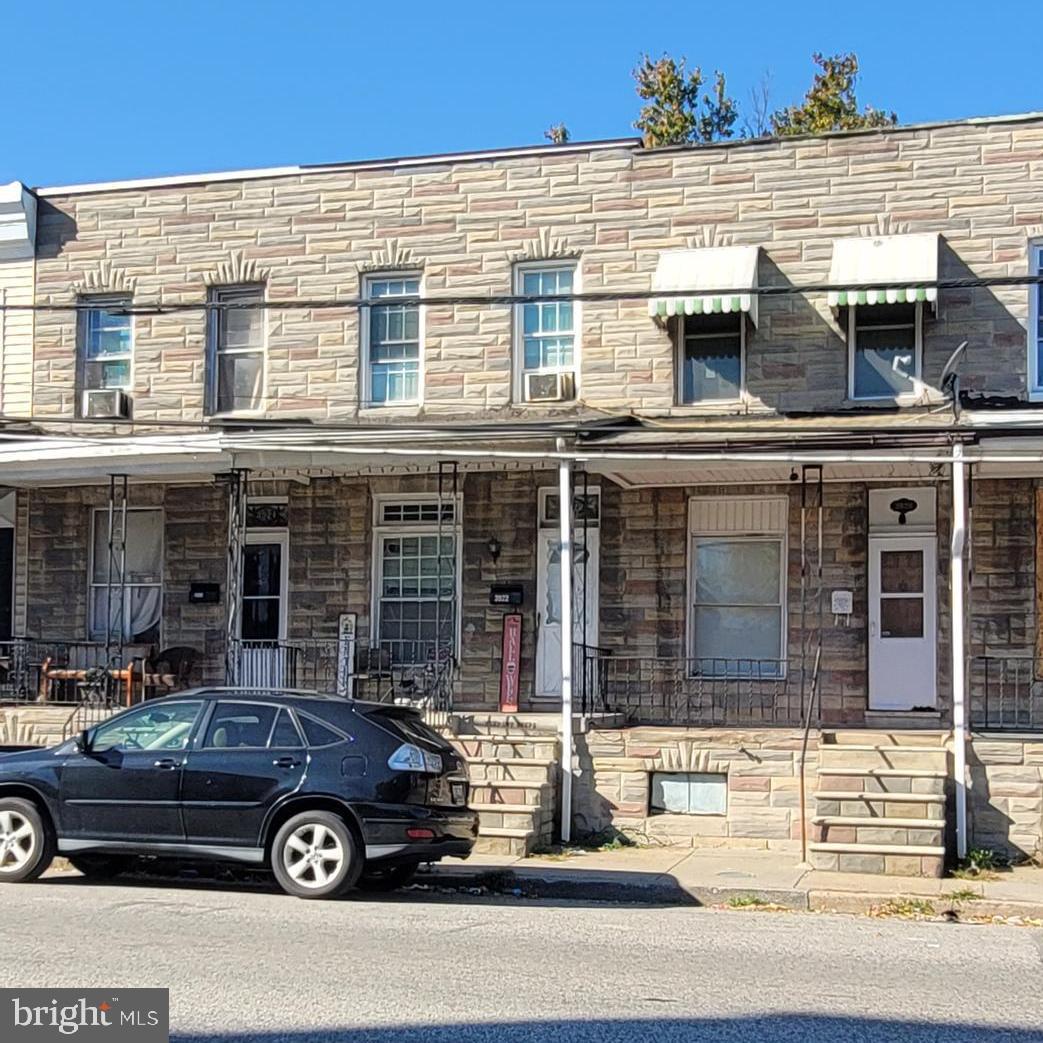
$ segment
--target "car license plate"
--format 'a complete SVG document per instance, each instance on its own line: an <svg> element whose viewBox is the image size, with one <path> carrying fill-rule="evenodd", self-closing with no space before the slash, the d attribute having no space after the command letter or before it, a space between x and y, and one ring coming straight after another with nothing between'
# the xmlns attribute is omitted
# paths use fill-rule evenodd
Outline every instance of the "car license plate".
<svg viewBox="0 0 1043 1043"><path fill-rule="evenodd" d="M450 783L452 803L456 805L462 805L466 804L467 798L467 782L462 780L457 781L455 780Z"/></svg>

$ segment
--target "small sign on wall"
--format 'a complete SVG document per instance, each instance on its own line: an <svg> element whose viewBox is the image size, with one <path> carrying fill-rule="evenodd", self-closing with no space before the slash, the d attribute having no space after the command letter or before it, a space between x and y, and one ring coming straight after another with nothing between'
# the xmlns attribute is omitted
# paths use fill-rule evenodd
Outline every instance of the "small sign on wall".
<svg viewBox="0 0 1043 1043"><path fill-rule="evenodd" d="M339 616L338 625L337 693L340 697L354 696L354 672L357 626L357 613L344 613Z"/></svg>
<svg viewBox="0 0 1043 1043"><path fill-rule="evenodd" d="M503 620L502 655L500 687L500 712L515 713L519 708L520 668L522 631L522 615L513 613L504 615Z"/></svg>

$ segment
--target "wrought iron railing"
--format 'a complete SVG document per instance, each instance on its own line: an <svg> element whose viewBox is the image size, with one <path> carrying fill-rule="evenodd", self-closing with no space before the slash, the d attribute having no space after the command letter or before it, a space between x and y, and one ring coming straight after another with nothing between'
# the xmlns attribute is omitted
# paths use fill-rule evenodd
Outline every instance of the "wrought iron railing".
<svg viewBox="0 0 1043 1043"><path fill-rule="evenodd" d="M11 703L40 703L66 705L86 704L103 708L127 705L134 699L134 663L131 657L101 643L54 641L30 638L15 638L0 642L0 701Z"/></svg>
<svg viewBox="0 0 1043 1043"><path fill-rule="evenodd" d="M353 642L331 639L292 638L280 641L233 640L229 645L226 666L227 685L255 688L290 688L314 690L375 701L399 701L439 711L451 710L457 662L447 649L442 649L437 659L429 643L397 641L376 647L358 646Z"/></svg>
<svg viewBox="0 0 1043 1043"><path fill-rule="evenodd" d="M714 725L762 724L769 725L800 725L804 714L799 670L790 670L785 660L767 659L682 658L634 655L596 647L579 645L575 671L578 684L578 703L584 712L620 712L635 724Z"/></svg>
<svg viewBox="0 0 1043 1043"><path fill-rule="evenodd" d="M972 658L969 673L969 720L972 728L999 731L1043 731L1043 664L1030 656L988 654Z"/></svg>

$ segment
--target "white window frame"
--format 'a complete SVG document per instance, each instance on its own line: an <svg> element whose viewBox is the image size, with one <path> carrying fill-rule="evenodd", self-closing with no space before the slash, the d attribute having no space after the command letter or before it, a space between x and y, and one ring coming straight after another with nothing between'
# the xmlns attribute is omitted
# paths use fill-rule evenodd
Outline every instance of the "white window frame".
<svg viewBox="0 0 1043 1043"><path fill-rule="evenodd" d="M545 367L526 369L524 363L524 304L516 304L513 309L512 325L514 401L526 405L533 404L526 398L525 379L527 373L545 374L572 373L574 392L573 402L581 399L582 341L582 309L580 300L573 300L573 363L571 367ZM513 278L514 295L522 295L525 274L537 271L571 270L573 278L573 293L582 293L581 267L577 258L520 262L514 265Z"/></svg>
<svg viewBox="0 0 1043 1043"><path fill-rule="evenodd" d="M77 302L82 306L86 306L86 310L79 311L79 320L77 326L77 382L80 393L79 397L82 414L86 414L86 394L88 390L121 390L128 393L133 389L134 371L134 351L136 335L135 321L133 313L129 314L130 346L127 352L116 355L108 355L93 360L87 356L92 312L106 310L116 307L129 308L133 302L130 294L113 294L94 294L81 296ZM103 389L87 389L87 367L91 362L115 362L124 360L128 362L127 381L117 388Z"/></svg>
<svg viewBox="0 0 1043 1043"><path fill-rule="evenodd" d="M289 532L284 528L270 528L246 529L244 540L244 556L245 546L275 544L280 546L279 632L276 640L283 642L287 640L289 605ZM242 638L245 601L251 599L245 596L245 587L239 591L240 604L238 616L239 622L239 639L249 641L263 641L272 639ZM256 498L251 498L252 502L263 502ZM283 500L273 500L267 502L286 502Z"/></svg>
<svg viewBox="0 0 1043 1043"><path fill-rule="evenodd" d="M374 401L372 395L372 373L370 355L370 340L372 307L380 304L360 308L360 344L362 408L382 411L399 408L415 409L424 403L426 340L425 336L426 320L426 306L418 304L418 343L417 394L415 398L380 402ZM380 281L416 279L418 283L418 293L422 297L425 291L423 270L392 270L366 273L362 281L362 297L368 301L396 301L404 298L371 298L372 284Z"/></svg>
<svg viewBox="0 0 1043 1043"><path fill-rule="evenodd" d="M734 541L763 542L778 542L780 546L780 671L778 677L764 678L771 681L784 680L788 672L788 521L789 501L787 497L773 496L727 496L714 498L718 504L780 503L784 520L783 527L775 531L719 528L713 529L702 528L695 523L696 509L703 497L690 497L689 502L686 547L686 610L685 630L686 658L691 664L695 658L695 540L700 537ZM750 680L749 676L735 672L701 675L708 681L734 679Z"/></svg>
<svg viewBox="0 0 1043 1043"><path fill-rule="evenodd" d="M696 411L718 411L723 408L741 406L747 402L747 331L748 323L745 313L737 312L740 331L740 375L738 396L730 398L697 399L687 403L684 398L684 368L686 343L687 339L714 338L721 334L707 333L686 334L687 319L698 319L698 316L679 316L676 324L677 332L675 338L675 400L679 407Z"/></svg>
<svg viewBox="0 0 1043 1043"><path fill-rule="evenodd" d="M1040 370L1040 354L1043 349L1043 338L1038 330L1041 316L1041 295L1043 295L1043 285L1031 285L1029 289L1029 299L1027 341L1028 349L1029 397L1031 401L1043 401L1043 374ZM1043 240L1037 239L1029 241L1029 274L1034 275L1043 274Z"/></svg>
<svg viewBox="0 0 1043 1043"><path fill-rule="evenodd" d="M894 402L901 405L913 404L922 400L924 393L922 374L924 303L918 300L914 305L914 356L913 391L893 395L855 395L855 371L857 312L859 308L872 309L874 305L852 305L847 308L848 378L848 400L854 402ZM877 326L876 329L906 329L908 324L896 324L891 326Z"/></svg>
<svg viewBox="0 0 1043 1043"><path fill-rule="evenodd" d="M538 490L538 528L543 529L560 529L560 519L549 517L548 504L549 499L561 495L557 486L541 486ZM602 489L599 485L589 485L585 491L586 495L596 499L598 504L598 516L596 520L585 522L588 529L600 528L602 513ZM579 485L573 487L573 499L572 526L574 530L584 528L584 520L576 517L574 508L576 499L584 495L584 489Z"/></svg>
<svg viewBox="0 0 1043 1043"><path fill-rule="evenodd" d="M160 581L156 583L137 583L125 582L124 587L124 601L122 619L125 628L130 615L130 602L132 590L138 588L160 588L159 638L157 643L161 648L165 617L165 592L166 570L165 548L166 528L165 511L160 507L134 507L127 510L129 527L129 515L142 512L154 512L160 515ZM87 586L87 613L86 628L88 641L105 640L105 636L94 638L94 589L105 589L108 583L94 581L96 530L99 517L103 517L108 525L108 509L104 507L93 507L91 511L91 522L89 528L89 544ZM121 639L130 642L132 635Z"/></svg>
<svg viewBox="0 0 1043 1043"><path fill-rule="evenodd" d="M268 353L269 327L267 309L262 309L262 343L260 348L240 348L221 351L219 347L221 310L215 309L208 311L206 378L205 398L207 416L256 416L266 413L269 364ZM257 407L218 411L220 373L219 360L222 355L243 354L255 354L260 351L262 363L259 402ZM267 302L267 284L260 282L215 285L209 288L209 300L213 303L231 301L251 293L259 293L260 302Z"/></svg>
<svg viewBox="0 0 1043 1043"><path fill-rule="evenodd" d="M414 494L378 494L373 497L373 514L371 566L370 647L379 647L382 597L382 544L385 537L438 535L439 527L437 522L412 522L382 523L383 506L388 503L418 503L439 502L438 493L418 493ZM459 658L462 641L462 593L463 569L462 494L455 497L442 497L442 502L451 501L454 506L453 520L442 522L441 534L454 536L455 559L454 580L455 588L452 655Z"/></svg>

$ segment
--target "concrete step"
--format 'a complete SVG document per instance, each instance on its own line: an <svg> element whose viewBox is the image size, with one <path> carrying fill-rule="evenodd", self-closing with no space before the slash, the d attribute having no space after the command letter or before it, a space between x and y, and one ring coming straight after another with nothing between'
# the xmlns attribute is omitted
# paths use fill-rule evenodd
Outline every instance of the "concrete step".
<svg viewBox="0 0 1043 1043"><path fill-rule="evenodd" d="M890 803L913 802L944 805L946 801L945 795L940 793L920 793L869 791L820 790L813 794L817 800L856 801L886 802Z"/></svg>
<svg viewBox="0 0 1043 1043"><path fill-rule="evenodd" d="M898 730L894 731L872 730L823 730L821 734L820 748L827 745L844 745L901 746L905 745L944 748L949 733L943 731L923 730Z"/></svg>
<svg viewBox="0 0 1043 1043"><path fill-rule="evenodd" d="M815 815L811 820L813 824L828 826L842 826L903 829L919 828L937 830L944 827L944 819L888 817L880 816Z"/></svg>
<svg viewBox="0 0 1043 1043"><path fill-rule="evenodd" d="M945 850L943 846L937 845L898 845L818 842L811 842L808 849L814 852L845 854L870 854L944 857Z"/></svg>
<svg viewBox="0 0 1043 1043"><path fill-rule="evenodd" d="M503 760L516 759L556 760L560 746L556 737L535 735L526 736L512 735L490 735L484 736L454 736L449 740L465 758L487 758Z"/></svg>
<svg viewBox="0 0 1043 1043"><path fill-rule="evenodd" d="M487 779L483 781L472 782L470 790L471 806L484 805L496 806L508 804L538 807L542 804L550 804L553 794L553 786L547 782L535 782L505 779Z"/></svg>
<svg viewBox="0 0 1043 1043"><path fill-rule="evenodd" d="M550 783L557 768L557 761L544 758L516 758L504 759L489 757L466 757L465 761L469 778L473 786L479 785L488 780L520 781L540 783Z"/></svg>
<svg viewBox="0 0 1043 1043"><path fill-rule="evenodd" d="M939 769L926 769L867 767L862 767L850 765L840 766L820 766L818 770L819 776L845 776L875 778L938 779L947 779L947 771Z"/></svg>
<svg viewBox="0 0 1043 1043"><path fill-rule="evenodd" d="M473 850L477 854L500 854L524 856L530 853L535 846L535 833L531 830L508 828L494 828L490 827L480 832Z"/></svg>
<svg viewBox="0 0 1043 1043"><path fill-rule="evenodd" d="M454 711L449 718L448 727L454 736L462 738L489 734L496 735L537 735L551 737L557 737L559 733L559 717L553 714L533 713L506 714L489 712Z"/></svg>

